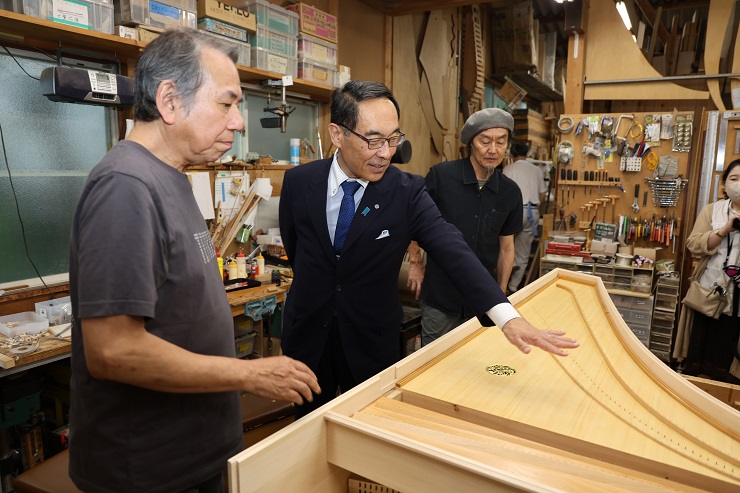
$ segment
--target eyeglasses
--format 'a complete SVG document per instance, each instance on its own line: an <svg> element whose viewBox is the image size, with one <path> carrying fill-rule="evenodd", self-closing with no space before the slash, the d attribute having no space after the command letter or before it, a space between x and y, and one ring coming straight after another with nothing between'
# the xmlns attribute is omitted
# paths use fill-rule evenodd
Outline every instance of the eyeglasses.
<svg viewBox="0 0 740 493"><path fill-rule="evenodd" d="M397 135L392 136L387 138L375 138L369 139L359 134L345 126L341 124L337 124L367 143L369 149L374 150L382 148L387 141L389 147L396 147L405 141L405 135L401 132Z"/></svg>

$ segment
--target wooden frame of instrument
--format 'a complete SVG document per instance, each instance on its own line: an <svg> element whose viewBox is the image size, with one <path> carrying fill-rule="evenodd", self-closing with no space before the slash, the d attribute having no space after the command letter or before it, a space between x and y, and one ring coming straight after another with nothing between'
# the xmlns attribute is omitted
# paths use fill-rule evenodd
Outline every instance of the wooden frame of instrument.
<svg viewBox="0 0 740 493"><path fill-rule="evenodd" d="M535 349L525 356L509 344L497 328L484 329L475 318L286 428L232 458L228 465L230 492L276 491L346 492L349 477L363 477L403 492L466 491L520 491L543 492L566 491L735 491L740 483L740 413L694 386L655 357L627 328L598 277L556 269L511 296L511 301L530 322L544 329L552 318L540 319L537 311L558 313L557 325L565 326L582 344L563 359ZM571 383L558 379L557 366L568 370L580 366L609 374L602 383L621 381L621 387L574 418L569 408L574 402L599 401L591 396L562 398ZM516 399L506 401L507 383L475 367L475 376L453 375L474 358L469 351L481 351L487 360L510 362L513 367L501 366L522 376ZM479 411L466 394L466 386L473 394L480 383L496 387L496 398L484 394L483 400L517 408L514 413ZM619 413L635 417L623 429L594 430L588 419L619 422ZM629 437L649 425L660 429L661 438L646 437L643 443ZM384 416L393 407L409 418L395 421ZM599 386L582 380L575 385L588 394ZM606 366L598 366L591 353L600 353L607 361ZM667 444L666 457L650 455ZM599 337L598 341L578 330L582 326ZM530 364L535 365L537 380L527 372ZM569 417L575 424L575 433L567 431ZM634 408L620 409L625 405L634 398ZM444 388L455 387L453 398ZM423 379L438 379L430 386ZM617 443L627 441L624 451Z"/></svg>

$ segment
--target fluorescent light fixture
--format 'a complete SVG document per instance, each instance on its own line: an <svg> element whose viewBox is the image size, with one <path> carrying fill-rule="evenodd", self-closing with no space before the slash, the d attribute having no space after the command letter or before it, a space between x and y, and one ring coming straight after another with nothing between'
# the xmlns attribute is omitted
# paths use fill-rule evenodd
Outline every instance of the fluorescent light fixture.
<svg viewBox="0 0 740 493"><path fill-rule="evenodd" d="M620 15L627 30L631 30L632 25L625 4L622 0L616 3L616 7Z"/></svg>

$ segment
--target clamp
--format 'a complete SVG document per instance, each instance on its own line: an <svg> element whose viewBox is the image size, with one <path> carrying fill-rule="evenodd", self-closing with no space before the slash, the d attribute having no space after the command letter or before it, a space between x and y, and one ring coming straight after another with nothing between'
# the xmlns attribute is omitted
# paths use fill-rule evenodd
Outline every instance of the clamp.
<svg viewBox="0 0 740 493"><path fill-rule="evenodd" d="M622 115L618 118L616 126L614 129L614 135L616 140L619 141L619 140L626 141L627 137L631 131L634 124L634 115ZM619 135L619 131L620 125L623 119L626 119L630 121L630 125L625 133L623 137Z"/></svg>
<svg viewBox="0 0 740 493"><path fill-rule="evenodd" d="M253 320L256 321L262 320L265 316L273 314L277 305L275 296L270 296L265 298L246 303L244 307L244 315Z"/></svg>

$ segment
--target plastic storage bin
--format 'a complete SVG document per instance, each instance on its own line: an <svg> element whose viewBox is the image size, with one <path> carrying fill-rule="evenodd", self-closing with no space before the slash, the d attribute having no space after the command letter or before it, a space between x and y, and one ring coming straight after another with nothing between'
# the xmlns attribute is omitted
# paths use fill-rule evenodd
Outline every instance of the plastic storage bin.
<svg viewBox="0 0 740 493"><path fill-rule="evenodd" d="M33 312L23 312L0 317L0 332L7 337L12 337L24 333L31 333L33 334L42 332L48 329L49 325L49 320Z"/></svg>
<svg viewBox="0 0 740 493"><path fill-rule="evenodd" d="M221 35L227 37L243 42L247 42L247 30L210 18L202 18L198 20L198 29Z"/></svg>
<svg viewBox="0 0 740 493"><path fill-rule="evenodd" d="M273 53L263 48L252 48L251 53L252 67L284 75L290 75L297 78L297 58Z"/></svg>
<svg viewBox="0 0 740 493"><path fill-rule="evenodd" d="M0 0L0 9L14 12L19 13L23 13L23 4L22 0Z"/></svg>
<svg viewBox="0 0 740 493"><path fill-rule="evenodd" d="M337 65L337 45L323 40L319 38L305 34L298 34L298 57L302 59L305 58L317 61L324 64L333 65Z"/></svg>
<svg viewBox="0 0 740 493"><path fill-rule="evenodd" d="M114 0L114 19L115 25L127 25L138 24L149 25L149 0Z"/></svg>
<svg viewBox="0 0 740 493"><path fill-rule="evenodd" d="M249 12L256 15L258 27L262 26L294 36L298 35L298 14L264 0L249 0L249 1L235 5L235 7L245 9Z"/></svg>
<svg viewBox="0 0 740 493"><path fill-rule="evenodd" d="M37 314L47 319L51 325L57 325L70 322L72 321L72 313L71 300L69 296L61 298L35 303L35 310Z"/></svg>
<svg viewBox="0 0 740 493"><path fill-rule="evenodd" d="M85 29L93 30L109 34L113 34L114 17L113 12L113 4L108 0L77 0L73 1L57 0L54 4L49 0L23 0L23 14Z"/></svg>
<svg viewBox="0 0 740 493"><path fill-rule="evenodd" d="M237 358L242 358L251 354L254 350L254 344L257 333L253 331L245 335L239 337L235 339L235 349Z"/></svg>
<svg viewBox="0 0 740 493"><path fill-rule="evenodd" d="M298 78L304 80L327 85L334 85L336 70L336 66L332 66L315 61L310 61L306 59L298 62Z"/></svg>
<svg viewBox="0 0 740 493"><path fill-rule="evenodd" d="M237 64L249 67L251 62L250 52L252 51L249 43L247 43L223 36L205 31L203 32L206 34L215 37L221 41L231 44L233 44L239 48L239 53L238 57Z"/></svg>
<svg viewBox="0 0 740 493"><path fill-rule="evenodd" d="M298 40L295 35L291 35L262 26L257 24L257 34L248 36L250 45L256 48L263 48L273 53L283 55L290 57L296 57L298 44Z"/></svg>
<svg viewBox="0 0 740 493"><path fill-rule="evenodd" d="M197 5L196 0L151 0L149 3L149 17L150 21L149 25L162 28L172 28L183 27L193 29L197 29Z"/></svg>

